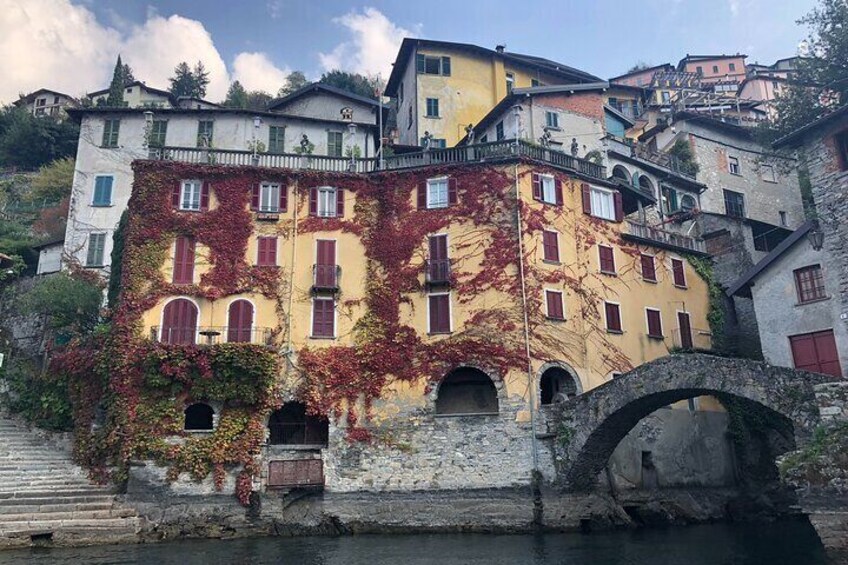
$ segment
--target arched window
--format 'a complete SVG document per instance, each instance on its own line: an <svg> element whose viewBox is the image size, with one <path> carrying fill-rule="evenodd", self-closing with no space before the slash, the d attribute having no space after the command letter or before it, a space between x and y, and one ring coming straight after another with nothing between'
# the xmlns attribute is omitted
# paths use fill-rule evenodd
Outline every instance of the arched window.
<svg viewBox="0 0 848 565"><path fill-rule="evenodd" d="M436 407L436 414L484 414L497 413L499 409L497 394L494 384L488 375L477 369L465 367L455 370L446 376L439 386Z"/></svg>
<svg viewBox="0 0 848 565"><path fill-rule="evenodd" d="M275 445L326 445L328 441L328 423L327 419L307 413L305 405L299 402L289 402L271 414L268 425L270 434L269 443Z"/></svg>
<svg viewBox="0 0 848 565"><path fill-rule="evenodd" d="M194 431L209 431L213 430L214 412L213 408L207 404L203 403L195 403L188 406L185 410L184 429Z"/></svg>
<svg viewBox="0 0 848 565"><path fill-rule="evenodd" d="M614 178L619 179L623 181L629 185L631 182L631 178L629 173L626 168L621 165L614 165L612 172Z"/></svg>
<svg viewBox="0 0 848 565"><path fill-rule="evenodd" d="M228 315L227 342L250 343L254 313L253 305L248 300L240 299L232 302L229 307Z"/></svg>
<svg viewBox="0 0 848 565"><path fill-rule="evenodd" d="M639 175L638 180L638 187L644 192L648 193L653 194L653 185L649 177L645 175Z"/></svg>
<svg viewBox="0 0 848 565"><path fill-rule="evenodd" d="M163 320L160 339L163 343L174 344L194 344L197 328L197 320L198 314L196 305L188 299L180 298L171 301L165 306L163 314Z"/></svg>
<svg viewBox="0 0 848 565"><path fill-rule="evenodd" d="M577 395L578 391L574 376L566 370L560 367L554 366L544 371L540 380L541 405L548 405L564 401Z"/></svg>

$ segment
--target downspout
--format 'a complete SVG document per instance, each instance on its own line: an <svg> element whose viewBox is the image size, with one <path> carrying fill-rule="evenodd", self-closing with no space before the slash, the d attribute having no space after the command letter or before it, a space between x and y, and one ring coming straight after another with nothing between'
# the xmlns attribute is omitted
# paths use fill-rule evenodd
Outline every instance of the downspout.
<svg viewBox="0 0 848 565"><path fill-rule="evenodd" d="M293 228L292 237L291 262L288 304L287 337L287 344L285 353L287 361L287 368L292 365L291 361L292 345L292 332L294 280L296 263L296 250L298 223L298 207L297 197L299 190L299 179L296 179L293 193L295 201L293 207Z"/></svg>

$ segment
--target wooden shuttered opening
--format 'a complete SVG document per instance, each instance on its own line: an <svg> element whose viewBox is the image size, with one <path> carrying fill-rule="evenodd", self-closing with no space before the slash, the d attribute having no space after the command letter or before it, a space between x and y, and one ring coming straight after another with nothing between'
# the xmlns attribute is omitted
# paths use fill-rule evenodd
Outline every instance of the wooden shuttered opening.
<svg viewBox="0 0 848 565"><path fill-rule="evenodd" d="M309 215L313 216L317 216L318 212L318 190L315 186L309 189Z"/></svg>
<svg viewBox="0 0 848 565"><path fill-rule="evenodd" d="M623 221L624 216L623 209L623 205L622 196L620 192L617 191L613 193L615 221L619 222Z"/></svg>
<svg viewBox="0 0 848 565"><path fill-rule="evenodd" d="M175 251L172 280L173 284L192 284L194 277L195 254L196 248L195 239L185 236L178 236L175 242Z"/></svg>
<svg viewBox="0 0 848 565"><path fill-rule="evenodd" d="M644 254L640 254L641 270L642 275L643 279L649 281L656 282L656 274L654 257L649 255Z"/></svg>
<svg viewBox="0 0 848 565"><path fill-rule="evenodd" d="M611 332L619 333L622 332L622 328L620 312L620 308L618 304L605 302L605 314L607 330Z"/></svg>
<svg viewBox="0 0 848 565"><path fill-rule="evenodd" d="M324 288L333 288L337 286L336 275L336 242L333 240L318 240L316 243L316 253L315 282L316 286Z"/></svg>
<svg viewBox="0 0 848 565"><path fill-rule="evenodd" d="M182 187L182 181L176 181L172 187L171 202L173 208L178 209L180 208L180 203Z"/></svg>
<svg viewBox="0 0 848 565"><path fill-rule="evenodd" d="M451 206L458 204L458 196L457 179L452 177L448 178L448 205Z"/></svg>
<svg viewBox="0 0 848 565"><path fill-rule="evenodd" d="M335 191L336 201L336 205L335 216L340 218L344 217L345 211L345 193L344 189L340 188L336 188Z"/></svg>
<svg viewBox="0 0 848 565"><path fill-rule="evenodd" d="M563 198L563 191L562 182L559 178L555 178L555 202L557 206L562 206L564 201Z"/></svg>
<svg viewBox="0 0 848 565"><path fill-rule="evenodd" d="M591 198L591 189L589 183L582 183L581 188L582 208L584 213L588 215L592 215Z"/></svg>
<svg viewBox="0 0 848 565"><path fill-rule="evenodd" d="M247 343L251 342L251 333L253 322L253 306L248 300L236 300L229 305L228 316L227 341L233 343Z"/></svg>
<svg viewBox="0 0 848 565"><path fill-rule="evenodd" d="M313 300L313 324L312 333L313 337L334 337L334 299L317 298Z"/></svg>
<svg viewBox="0 0 848 565"><path fill-rule="evenodd" d="M533 172L532 175L532 195L533 199L541 201L542 199L542 192L541 177L539 173Z"/></svg>
<svg viewBox="0 0 848 565"><path fill-rule="evenodd" d="M257 265L262 266L277 266L277 256L278 238L273 236L261 237L257 239L258 254L257 259Z"/></svg>
<svg viewBox="0 0 848 565"><path fill-rule="evenodd" d="M208 182L204 182L201 184L200 205L200 210L205 211L209 209L210 191L210 187Z"/></svg>
<svg viewBox="0 0 848 565"><path fill-rule="evenodd" d="M262 185L258 184L253 186L252 190L251 199L251 209L257 212L260 208L261 202L261 186Z"/></svg>
<svg viewBox="0 0 848 565"><path fill-rule="evenodd" d="M557 232L543 230L543 252L544 260L552 262L559 262L560 260L558 244L558 236Z"/></svg>
<svg viewBox="0 0 848 565"><path fill-rule="evenodd" d="M163 323L161 331L161 341L170 344L194 344L197 327L197 308L192 302L186 299L178 299L170 301L165 307L163 314Z"/></svg>
<svg viewBox="0 0 848 565"><path fill-rule="evenodd" d="M803 370L826 374L841 378L842 372L837 347L832 329L818 332L793 336L789 337L795 368Z"/></svg>
<svg viewBox="0 0 848 565"><path fill-rule="evenodd" d="M614 254L613 248L608 246L598 245L600 268L601 272L608 274L615 274L616 270Z"/></svg>
<svg viewBox="0 0 848 565"><path fill-rule="evenodd" d="M450 315L450 298L448 294L442 294L438 295L429 295L429 333L449 333L451 330Z"/></svg>
<svg viewBox="0 0 848 565"><path fill-rule="evenodd" d="M648 330L648 334L650 337L661 338L663 337L661 319L661 314L659 310L647 309L646 314Z"/></svg>
<svg viewBox="0 0 848 565"><path fill-rule="evenodd" d="M427 181L421 181L418 185L416 198L417 200L417 207L420 211L427 208Z"/></svg>
<svg viewBox="0 0 848 565"><path fill-rule="evenodd" d="M686 281L683 261L678 259L671 259L672 265L673 278L675 286L684 287L686 286Z"/></svg>
<svg viewBox="0 0 848 565"><path fill-rule="evenodd" d="M689 314L685 312L677 312L678 326L680 334L680 346L684 349L693 349L693 341Z"/></svg>
<svg viewBox="0 0 848 565"><path fill-rule="evenodd" d="M561 291L545 290L546 302L546 307L547 317L556 320L564 320L563 296Z"/></svg>

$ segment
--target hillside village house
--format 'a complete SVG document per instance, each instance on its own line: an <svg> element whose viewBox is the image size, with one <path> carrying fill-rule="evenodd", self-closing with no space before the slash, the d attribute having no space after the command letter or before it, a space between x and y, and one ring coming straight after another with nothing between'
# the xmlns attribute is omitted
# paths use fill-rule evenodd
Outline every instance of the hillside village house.
<svg viewBox="0 0 848 565"><path fill-rule="evenodd" d="M154 154L163 159L188 156L198 162L209 162L208 149L229 150L216 157L219 163L250 163L254 155L261 164L303 151L314 156L334 160L339 170L345 170L351 155L369 157L375 154L377 143L377 102L322 85L307 87L275 102L264 112L205 106L201 101L180 100L189 108L169 107L88 108L71 111L72 116L80 121L81 129L65 243L65 255L86 267L100 270L108 279L113 233L130 197L133 181L132 162L137 159L145 159Z"/></svg>
<svg viewBox="0 0 848 565"><path fill-rule="evenodd" d="M152 107L159 107L163 108L172 107L175 98L168 91L151 87L140 81L135 81L125 85L123 95L125 106L129 108ZM109 87L95 92L88 93L88 97L94 106L101 106L106 103L109 93Z"/></svg>
<svg viewBox="0 0 848 565"><path fill-rule="evenodd" d="M77 106L77 100L68 95L57 91L46 89L40 89L24 96L14 102L14 106L24 108L32 115L38 117L50 116L59 118L64 116L64 109L71 108Z"/></svg>

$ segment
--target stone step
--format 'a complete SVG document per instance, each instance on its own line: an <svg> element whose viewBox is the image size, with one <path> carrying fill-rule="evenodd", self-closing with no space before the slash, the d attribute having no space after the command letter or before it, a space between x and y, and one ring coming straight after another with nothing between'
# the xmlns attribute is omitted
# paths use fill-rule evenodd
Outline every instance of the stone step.
<svg viewBox="0 0 848 565"><path fill-rule="evenodd" d="M120 518L130 518L138 516L133 510L121 508L116 509L94 510L82 510L62 512L40 512L13 514L0 515L0 529L7 523L45 521L93 520Z"/></svg>
<svg viewBox="0 0 848 565"><path fill-rule="evenodd" d="M82 488L78 487L63 489L39 489L21 490L10 492L0 492L0 505L4 500L13 499L35 499L39 498L52 499L72 497L87 497L99 495L102 496L109 496L114 493L109 487L93 486Z"/></svg>
<svg viewBox="0 0 848 565"><path fill-rule="evenodd" d="M128 518L77 519L65 520L25 520L14 522L6 522L0 523L0 535L6 535L14 533L29 531L52 531L67 529L73 530L78 529L114 529L118 528L125 529L137 529L140 521L136 516Z"/></svg>
<svg viewBox="0 0 848 565"><path fill-rule="evenodd" d="M18 506L47 506L59 504L68 505L99 504L114 504L114 495L109 493L98 493L66 495L61 493L56 493L49 496L25 496L25 493L21 493L21 496L17 498L0 499L0 512L5 511L6 508L14 508Z"/></svg>
<svg viewBox="0 0 848 565"><path fill-rule="evenodd" d="M92 511L109 510L116 508L114 502L110 500L102 502L85 502L81 503L67 502L57 499L48 503L38 504L26 504L0 505L0 520L5 519L4 516L19 514L59 512Z"/></svg>

